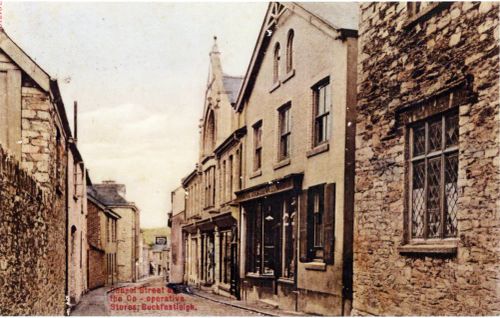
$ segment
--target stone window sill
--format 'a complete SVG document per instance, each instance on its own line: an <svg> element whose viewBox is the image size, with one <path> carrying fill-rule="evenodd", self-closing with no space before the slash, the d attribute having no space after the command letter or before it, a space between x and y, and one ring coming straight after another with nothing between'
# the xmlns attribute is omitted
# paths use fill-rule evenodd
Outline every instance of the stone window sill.
<svg viewBox="0 0 500 318"><path fill-rule="evenodd" d="M274 275L262 275L258 273L246 273L246 277L248 278L265 279L273 279L275 278Z"/></svg>
<svg viewBox="0 0 500 318"><path fill-rule="evenodd" d="M456 255L458 249L457 244L452 243L448 243L442 244L437 243L435 244L409 244L403 245L398 247L398 252L401 254L417 254L438 255L446 255L451 256Z"/></svg>
<svg viewBox="0 0 500 318"><path fill-rule="evenodd" d="M329 151L329 143L327 142L320 144L308 151L307 150L306 156L309 158L316 155Z"/></svg>
<svg viewBox="0 0 500 318"><path fill-rule="evenodd" d="M278 280L279 283L282 283L292 285L294 284L294 280L292 279L281 277Z"/></svg>
<svg viewBox="0 0 500 318"><path fill-rule="evenodd" d="M323 262L308 262L310 263L305 263L304 266L306 270L324 271L326 271L326 264Z"/></svg>
<svg viewBox="0 0 500 318"><path fill-rule="evenodd" d="M255 178L262 175L262 173L261 169L259 169L255 171L250 174L249 177L250 179Z"/></svg>
<svg viewBox="0 0 500 318"><path fill-rule="evenodd" d="M291 161L290 158L285 158L287 159L284 159L277 163L273 165L273 169L276 170L277 170L283 167L290 165Z"/></svg>
<svg viewBox="0 0 500 318"><path fill-rule="evenodd" d="M276 82L272 85L272 86L269 91L269 93L271 93L276 90L276 89L280 87L281 83L282 82L278 81Z"/></svg>
<svg viewBox="0 0 500 318"><path fill-rule="evenodd" d="M294 77L295 73L295 69L293 69L287 73L282 81L282 83L285 83L286 82L293 77Z"/></svg>

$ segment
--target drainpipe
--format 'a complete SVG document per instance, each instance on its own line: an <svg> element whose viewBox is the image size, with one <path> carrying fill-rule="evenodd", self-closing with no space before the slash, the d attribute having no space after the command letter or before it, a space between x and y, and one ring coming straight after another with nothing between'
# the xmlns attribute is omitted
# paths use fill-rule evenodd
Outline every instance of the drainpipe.
<svg viewBox="0 0 500 318"><path fill-rule="evenodd" d="M69 182L68 178L69 168L68 170L69 164L69 143L65 141L66 156L67 154L66 160L67 159L65 178L65 185L66 189L65 194L65 214L66 218L65 223L65 241L66 259L65 270L66 268L65 275L65 315L69 317L70 311L70 307L69 284L69 248L68 241L69 219L69 199L68 194Z"/></svg>

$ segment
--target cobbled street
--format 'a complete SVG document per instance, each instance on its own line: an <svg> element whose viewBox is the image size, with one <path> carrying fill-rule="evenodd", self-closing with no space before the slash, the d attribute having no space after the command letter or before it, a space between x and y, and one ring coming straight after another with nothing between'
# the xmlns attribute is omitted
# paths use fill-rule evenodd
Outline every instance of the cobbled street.
<svg viewBox="0 0 500 318"><path fill-rule="evenodd" d="M111 291L107 293L108 288L100 288L92 291L85 295L80 303L71 314L73 316L186 316L260 316L256 312L235 307L210 300L195 295L181 294L174 294L167 291L161 279L155 279L144 282L128 285Z"/></svg>

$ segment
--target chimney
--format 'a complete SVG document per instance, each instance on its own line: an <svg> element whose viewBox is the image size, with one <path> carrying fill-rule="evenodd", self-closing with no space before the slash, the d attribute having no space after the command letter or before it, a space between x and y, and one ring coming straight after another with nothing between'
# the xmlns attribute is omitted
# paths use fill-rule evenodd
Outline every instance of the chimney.
<svg viewBox="0 0 500 318"><path fill-rule="evenodd" d="M77 124L77 114L78 110L77 101L74 101L74 137L75 143L77 142L78 138L77 133L78 135Z"/></svg>
<svg viewBox="0 0 500 318"><path fill-rule="evenodd" d="M126 195L126 186L123 184L117 184L116 181L112 180L103 180L102 183L102 185L98 186L101 188L112 189L122 196L125 197Z"/></svg>

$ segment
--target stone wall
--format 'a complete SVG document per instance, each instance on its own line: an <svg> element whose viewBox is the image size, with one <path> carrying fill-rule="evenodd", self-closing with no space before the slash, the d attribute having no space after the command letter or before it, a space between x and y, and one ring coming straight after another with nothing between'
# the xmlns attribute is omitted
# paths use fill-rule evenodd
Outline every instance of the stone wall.
<svg viewBox="0 0 500 318"><path fill-rule="evenodd" d="M106 282L106 256L104 251L98 250L90 246L89 253L89 274L90 272L89 279L89 289L92 289L104 286Z"/></svg>
<svg viewBox="0 0 500 318"><path fill-rule="evenodd" d="M19 164L8 158L0 148L0 212L0 268L0 315L62 315L64 311L65 269L65 238L64 234L65 224L64 214L58 213L55 195L40 189L33 178L25 171L20 169Z"/></svg>
<svg viewBox="0 0 500 318"><path fill-rule="evenodd" d="M354 267L354 315L498 315L500 311L498 299L499 259L498 239L499 227L498 217L499 169L499 46L499 8L497 3L450 3L433 11L413 23L408 19L406 2L394 3L362 3L361 7L358 70L358 116L357 120ZM406 127L400 123L396 114L404 106L428 98L465 80L470 98L459 107L458 226L458 250L454 255L424 254L401 254L397 248L405 244L405 188Z"/></svg>

